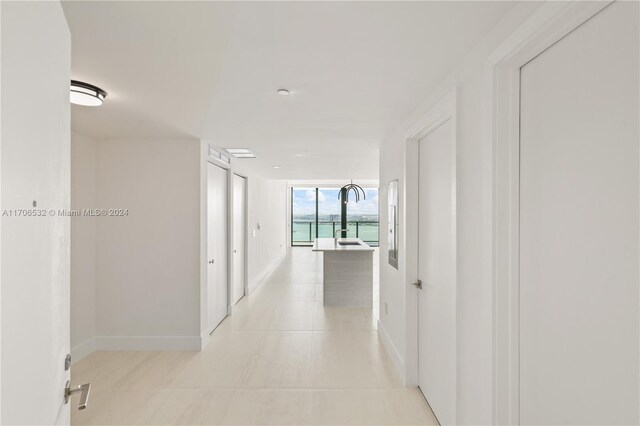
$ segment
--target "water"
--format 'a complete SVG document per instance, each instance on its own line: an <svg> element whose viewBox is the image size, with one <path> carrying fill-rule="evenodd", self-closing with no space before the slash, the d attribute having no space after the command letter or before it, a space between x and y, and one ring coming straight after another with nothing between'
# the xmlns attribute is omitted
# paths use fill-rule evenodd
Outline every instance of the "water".
<svg viewBox="0 0 640 426"><path fill-rule="evenodd" d="M316 237L315 233L316 231L315 223L311 222L311 227L309 222L293 222L293 242L306 243L312 243ZM379 239L379 227L377 222L367 223L359 222L357 226L357 237L368 243L373 243L377 244ZM335 223L335 229L332 222L326 223L318 222L318 237L323 238L334 238L334 230L340 230L340 223ZM348 230L347 237L352 238L356 237L356 222L348 222Z"/></svg>

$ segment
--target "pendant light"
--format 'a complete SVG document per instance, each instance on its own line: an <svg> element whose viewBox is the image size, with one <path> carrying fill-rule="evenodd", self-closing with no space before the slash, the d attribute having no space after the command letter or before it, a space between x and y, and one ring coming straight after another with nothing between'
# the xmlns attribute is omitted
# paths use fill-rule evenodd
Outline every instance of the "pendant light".
<svg viewBox="0 0 640 426"><path fill-rule="evenodd" d="M354 184L352 179L351 183L346 185L342 187L338 195L339 199L343 191L345 195L344 203L347 204L349 197L349 191L353 191L355 195L355 201L356 203L360 201L360 192L362 193L362 197L366 200L366 195L364 189L358 185Z"/></svg>

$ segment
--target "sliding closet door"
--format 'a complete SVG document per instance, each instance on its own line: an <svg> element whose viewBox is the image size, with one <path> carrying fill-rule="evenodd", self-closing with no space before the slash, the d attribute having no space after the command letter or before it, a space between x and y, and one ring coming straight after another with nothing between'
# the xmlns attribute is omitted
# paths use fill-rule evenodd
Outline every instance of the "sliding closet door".
<svg viewBox="0 0 640 426"><path fill-rule="evenodd" d="M208 253L207 276L208 284L207 288L208 308L208 331L212 332L227 315L228 297L228 275L227 256L228 246L227 241L228 227L227 220L228 210L228 177L227 170L208 162L208 173L207 186L208 194L207 199Z"/></svg>
<svg viewBox="0 0 640 426"><path fill-rule="evenodd" d="M639 375L638 363L639 327L638 305L639 295L639 56L638 3L615 2L523 67L521 72L520 257L520 423L533 425L552 424L639 424Z"/></svg>

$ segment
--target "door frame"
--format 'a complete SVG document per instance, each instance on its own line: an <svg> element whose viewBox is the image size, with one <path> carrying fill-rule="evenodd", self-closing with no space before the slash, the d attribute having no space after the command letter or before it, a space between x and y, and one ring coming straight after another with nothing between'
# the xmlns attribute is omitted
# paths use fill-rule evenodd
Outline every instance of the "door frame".
<svg viewBox="0 0 640 426"><path fill-rule="evenodd" d="M452 120L454 144L454 169L453 184L457 189L457 128L456 109L457 89L453 87L421 118L415 122L406 134L405 181L405 204L406 208L405 217L405 229L419 229L419 141L447 121ZM418 268L419 264L418 253L418 232L405 232L400 235L405 235L406 241L405 259L406 265L406 284L407 289L405 293L406 319L406 356L404 369L405 381L406 386L417 386L419 381L418 367L419 363L418 307L419 301L418 294L419 290L412 285L418 278ZM454 231L454 249L457 254L457 231ZM457 204L457 190L455 203Z"/></svg>
<svg viewBox="0 0 640 426"><path fill-rule="evenodd" d="M244 281L243 286L244 292L244 296L248 295L248 254L247 252L248 246L248 195L249 179L246 175L232 170L231 180L233 189L233 177L237 176L245 179L244 202L244 209L245 207L243 226L245 231L243 240L244 250L244 260L243 264L244 276ZM235 304L230 304L229 313L231 315L233 311ZM233 229L231 231L231 238L235 237ZM231 280L232 281L231 286L234 287L233 276ZM231 208L232 214L234 213L232 204ZM232 197L236 197L234 193Z"/></svg>
<svg viewBox="0 0 640 426"><path fill-rule="evenodd" d="M486 86L489 90L487 110L491 111L491 139L493 143L492 167L493 191L493 228L492 232L493 252L493 424L518 424L519 420L519 225L520 165L519 138L520 68L609 5L611 1L599 2L547 2L489 55L486 66Z"/></svg>

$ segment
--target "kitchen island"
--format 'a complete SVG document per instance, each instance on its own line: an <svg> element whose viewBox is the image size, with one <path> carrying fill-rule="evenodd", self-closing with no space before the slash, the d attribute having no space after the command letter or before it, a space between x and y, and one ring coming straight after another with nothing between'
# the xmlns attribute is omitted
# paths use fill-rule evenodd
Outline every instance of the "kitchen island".
<svg viewBox="0 0 640 426"><path fill-rule="evenodd" d="M373 291L373 255L374 249L358 238L316 238L312 251L323 252L324 298L324 306L355 307L372 307Z"/></svg>

